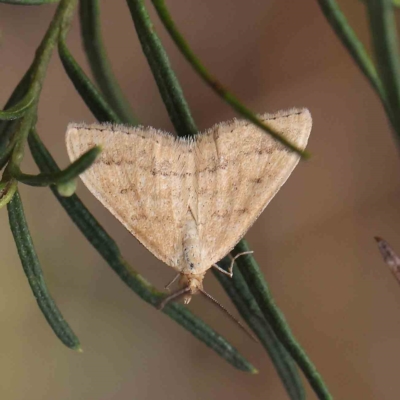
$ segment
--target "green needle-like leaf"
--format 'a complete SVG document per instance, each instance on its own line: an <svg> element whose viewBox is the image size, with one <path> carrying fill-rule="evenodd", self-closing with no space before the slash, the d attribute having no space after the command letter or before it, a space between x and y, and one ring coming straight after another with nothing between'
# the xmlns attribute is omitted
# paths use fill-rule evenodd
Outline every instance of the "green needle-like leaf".
<svg viewBox="0 0 400 400"><path fill-rule="evenodd" d="M11 156L10 162L7 167L10 171L18 170L21 163L24 155L24 151L25 141L31 129L36 123L36 107L31 107L24 116L24 117L19 120L19 124L14 134L15 136L12 138L15 143Z"/></svg>
<svg viewBox="0 0 400 400"><path fill-rule="evenodd" d="M67 323L54 302L48 290L44 279L42 270L32 241L26 221L21 200L17 190L10 201L7 206L10 225L25 274L38 304L53 331L66 346L72 349L80 351L81 350L79 341Z"/></svg>
<svg viewBox="0 0 400 400"><path fill-rule="evenodd" d="M231 278L212 268L214 274L225 290L235 305L242 317L253 330L268 353L278 373L291 400L305 400L305 394L304 389L295 363L284 347L276 336L268 322L265 319L258 305L244 279L239 269L235 265L233 271L233 277ZM226 257L219 262L218 265L227 271L231 263L230 257Z"/></svg>
<svg viewBox="0 0 400 400"><path fill-rule="evenodd" d="M112 121L116 123L121 123L123 122L110 106L96 87L95 87L75 60L66 45L64 39L60 38L59 44L58 46L60 58L67 74L76 89L81 96L87 106L99 122L107 122Z"/></svg>
<svg viewBox="0 0 400 400"><path fill-rule="evenodd" d="M366 5L368 13L374 52L378 66L379 74L383 84L392 113L392 121L399 140L400 138L400 56L398 46L396 23L392 1L390 0L367 0Z"/></svg>
<svg viewBox="0 0 400 400"><path fill-rule="evenodd" d="M318 0L319 5L327 20L343 44L347 49L355 62L366 77L379 96L388 116L394 126L393 115L385 88L373 62L362 43L358 38L356 34L348 22L337 3L336 0Z"/></svg>
<svg viewBox="0 0 400 400"><path fill-rule="evenodd" d="M35 99L35 94L36 94L34 90L31 90L26 94L24 98L15 105L5 110L0 110L0 120L13 120L22 117L30 106L32 106L33 103Z"/></svg>
<svg viewBox="0 0 400 400"><path fill-rule="evenodd" d="M137 294L145 301L154 306L158 305L164 294L155 289L142 277L128 265L121 255L119 249L114 241L94 218L76 195L67 198L60 196L56 189L52 188L53 193L76 225L87 239L123 281ZM182 305L175 303L171 303L162 310L164 312L215 351L222 357L238 369L248 372L255 373L256 369L232 346L221 336L203 322ZM59 171L58 167L36 133L32 132L29 138L29 143L32 154L38 166L43 173L53 173Z"/></svg>
<svg viewBox="0 0 400 400"><path fill-rule="evenodd" d="M101 151L100 147L97 146L89 150L63 170L52 173L41 173L36 175L32 175L23 173L18 169L16 170L10 169L10 173L14 179L25 184L33 186L44 186L64 184L74 180L82 173L91 166Z"/></svg>
<svg viewBox="0 0 400 400"><path fill-rule="evenodd" d="M7 110L15 105L24 98L27 94L30 88L31 78L30 80L31 72L31 67L25 74L21 80L12 93L9 99L4 106L4 110ZM2 155L7 151L6 148L9 147L9 142L10 138L15 131L15 127L19 122L18 120L6 121L0 120L0 151Z"/></svg>
<svg viewBox="0 0 400 400"><path fill-rule="evenodd" d="M15 133L16 129L20 127L20 125L14 124L8 127L4 134L8 136L9 138L7 145L4 147L0 146L0 170L4 168L4 167L8 162L13 151L16 143L18 139L18 137Z"/></svg>
<svg viewBox="0 0 400 400"><path fill-rule="evenodd" d="M261 311L280 341L285 347L288 352L297 363L303 372L317 396L321 400L332 400L333 398L329 392L322 378L314 365L293 335L283 315L276 305L259 267L253 256L248 255L240 256L236 261L237 265L253 295L256 300ZM235 248L232 252L232 256L243 252L249 251L249 247L243 239Z"/></svg>
<svg viewBox="0 0 400 400"><path fill-rule="evenodd" d="M170 118L175 128L177 135L182 137L196 135L198 131L189 109L178 81L174 72L171 67L168 57L156 33L144 4L144 0L127 0L133 21L144 53L151 69L164 103L167 109Z"/></svg>
<svg viewBox="0 0 400 400"><path fill-rule="evenodd" d="M298 147L287 140L277 131L262 121L246 107L231 93L226 89L210 74L190 48L186 41L176 27L163 0L151 0L162 22L182 54L194 69L207 84L223 99L229 104L241 115L266 132L293 151L297 152L301 156L305 158L309 156L307 152L300 149Z"/></svg>
<svg viewBox="0 0 400 400"><path fill-rule="evenodd" d="M133 116L131 108L122 91L113 73L102 39L100 23L100 6L98 0L80 0L80 22L82 37L86 55L96 82L110 105L119 117L128 124L132 126L137 124L137 119Z"/></svg>

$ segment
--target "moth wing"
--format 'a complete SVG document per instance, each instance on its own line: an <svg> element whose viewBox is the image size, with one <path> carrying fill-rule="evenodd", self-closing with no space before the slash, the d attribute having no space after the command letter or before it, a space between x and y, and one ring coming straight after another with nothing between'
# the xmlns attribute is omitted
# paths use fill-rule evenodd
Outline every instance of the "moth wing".
<svg viewBox="0 0 400 400"><path fill-rule="evenodd" d="M233 121L216 125L200 137L197 142L196 153L197 185L197 220L200 239L202 246L202 269L205 270L228 254L231 250L244 235L285 182L299 161L299 156L286 148L256 126L247 121L233 119ZM302 149L306 147L312 124L311 115L307 109L293 109L272 114L263 114L260 118L290 141Z"/></svg>
<svg viewBox="0 0 400 400"><path fill-rule="evenodd" d="M182 263L182 221L187 212L190 192L190 182L193 156L188 152L189 146L180 146L173 136L152 129L136 128L99 124L88 125L82 124L69 124L66 136L67 149L70 159L74 161L85 152L96 145L102 146L102 151L92 166L80 176L87 187L92 193L139 241L158 258L176 270Z"/></svg>

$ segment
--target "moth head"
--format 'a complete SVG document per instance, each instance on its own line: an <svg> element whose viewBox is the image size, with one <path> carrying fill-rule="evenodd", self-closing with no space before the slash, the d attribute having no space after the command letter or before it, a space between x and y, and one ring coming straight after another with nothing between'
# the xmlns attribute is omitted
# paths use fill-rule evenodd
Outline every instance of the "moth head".
<svg viewBox="0 0 400 400"><path fill-rule="evenodd" d="M158 305L158 309L163 309L165 305L174 300L184 299L184 304L189 304L192 296L193 295L203 291L203 285L202 283L205 273L197 275L185 274L181 273L180 278L179 285L181 288L176 291L163 299L161 303Z"/></svg>
<svg viewBox="0 0 400 400"><path fill-rule="evenodd" d="M183 298L184 304L188 304L191 300L192 295L202 292L203 288L203 283L204 274L193 275L191 274L181 274L179 284L181 288L187 288L188 290L183 296Z"/></svg>

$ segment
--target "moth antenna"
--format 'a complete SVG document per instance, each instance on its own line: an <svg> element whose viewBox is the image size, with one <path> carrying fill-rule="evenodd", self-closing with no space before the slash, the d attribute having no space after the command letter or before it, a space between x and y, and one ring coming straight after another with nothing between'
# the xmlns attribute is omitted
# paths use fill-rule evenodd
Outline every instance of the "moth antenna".
<svg viewBox="0 0 400 400"><path fill-rule="evenodd" d="M163 299L157 307L158 310L162 310L169 302L182 296L188 292L190 292L190 287L188 286L175 292L169 295Z"/></svg>
<svg viewBox="0 0 400 400"><path fill-rule="evenodd" d="M198 289L207 299L211 301L222 309L226 314L227 315L253 340L258 343L259 343L259 341L247 328L243 323L235 317L232 313L213 297L202 289Z"/></svg>

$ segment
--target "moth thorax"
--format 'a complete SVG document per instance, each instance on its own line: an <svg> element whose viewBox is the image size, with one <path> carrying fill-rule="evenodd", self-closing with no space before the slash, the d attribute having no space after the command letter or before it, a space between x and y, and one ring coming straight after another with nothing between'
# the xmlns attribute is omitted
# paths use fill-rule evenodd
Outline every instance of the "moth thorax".
<svg viewBox="0 0 400 400"><path fill-rule="evenodd" d="M182 270L183 273L188 274L196 274L201 263L201 249L200 240L197 228L197 225L189 208L187 215L187 219L185 224L183 228L183 244L182 242L183 250L184 264Z"/></svg>
<svg viewBox="0 0 400 400"><path fill-rule="evenodd" d="M179 283L181 287L185 288L189 288L190 290L188 293L183 296L184 303L187 304L190 302L192 295L199 293L198 292L203 290L203 284L202 282L204 277L204 273L202 274L193 275L191 274L181 274L181 275Z"/></svg>

